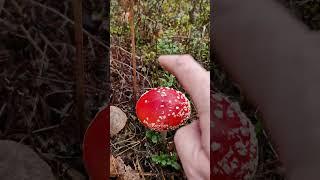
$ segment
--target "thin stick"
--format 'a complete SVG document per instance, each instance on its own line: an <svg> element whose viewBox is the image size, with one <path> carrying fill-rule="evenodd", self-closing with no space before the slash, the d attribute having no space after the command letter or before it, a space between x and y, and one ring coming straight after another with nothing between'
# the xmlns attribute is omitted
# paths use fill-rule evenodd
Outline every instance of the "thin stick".
<svg viewBox="0 0 320 180"><path fill-rule="evenodd" d="M122 154L135 147L141 143L140 141L138 142L132 146L117 154L116 156L120 156Z"/></svg>
<svg viewBox="0 0 320 180"><path fill-rule="evenodd" d="M136 94L137 96L137 89L136 66L136 59L135 42L135 35L134 18L134 9L133 11L134 5L134 0L130 0L130 14L129 19L131 35L131 40L132 54L131 54L133 70L133 94L132 98L135 105L137 99Z"/></svg>
<svg viewBox="0 0 320 180"><path fill-rule="evenodd" d="M34 134L47 131L50 130L58 128L62 125L58 124L56 125L55 125L43 128L32 131L32 134Z"/></svg>
<svg viewBox="0 0 320 180"><path fill-rule="evenodd" d="M38 45L35 41L31 36L31 35L28 30L23 26L25 25L20 25L20 27L23 32L29 41L36 50L44 57L48 64L49 60L48 57L46 55L43 51Z"/></svg>
<svg viewBox="0 0 320 180"><path fill-rule="evenodd" d="M80 141L82 141L84 132L85 122L85 118L84 97L84 62L82 53L83 43L82 21L82 1L80 0L73 0L73 5L75 24L74 28L75 32L76 54L76 59L74 62L75 73L76 83L76 98L77 118L79 126L79 131Z"/></svg>

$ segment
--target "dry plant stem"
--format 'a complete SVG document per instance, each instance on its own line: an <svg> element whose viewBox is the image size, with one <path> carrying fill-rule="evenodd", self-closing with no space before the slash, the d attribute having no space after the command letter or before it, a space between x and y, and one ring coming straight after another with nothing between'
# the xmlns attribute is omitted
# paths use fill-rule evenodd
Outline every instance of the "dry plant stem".
<svg viewBox="0 0 320 180"><path fill-rule="evenodd" d="M134 19L134 0L130 0L130 15L129 19L131 35L131 41L132 51L131 56L132 60L133 74L133 101L135 105L137 98L136 96L137 94L137 89L136 66L136 60L135 43L135 36Z"/></svg>
<svg viewBox="0 0 320 180"><path fill-rule="evenodd" d="M76 110L77 108L76 114L78 122L74 124L79 124L79 133L80 141L82 141L84 132L85 123L85 119L84 98L84 62L82 53L83 43L82 21L82 1L80 0L73 0L73 5L75 24L74 28L75 32L76 54L76 59L74 62L75 73L76 83L76 100L75 98L76 104Z"/></svg>

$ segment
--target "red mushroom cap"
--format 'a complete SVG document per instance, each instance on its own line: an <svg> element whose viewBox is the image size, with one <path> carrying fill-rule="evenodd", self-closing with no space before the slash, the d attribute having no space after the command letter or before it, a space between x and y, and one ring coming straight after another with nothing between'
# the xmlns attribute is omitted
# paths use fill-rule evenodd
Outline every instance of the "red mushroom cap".
<svg viewBox="0 0 320 180"><path fill-rule="evenodd" d="M88 127L84 136L83 147L83 160L88 174L92 180L104 179L108 179L108 173L110 164L109 161L110 159L108 155L109 153L109 132L110 126L109 122L110 114L110 106L106 105L100 109L100 110L93 119Z"/></svg>
<svg viewBox="0 0 320 180"><path fill-rule="evenodd" d="M219 94L211 94L211 139L210 137L211 150L210 158L211 164L211 178L224 180L239 179L239 180L252 178L255 172L258 162L257 141L253 125L250 121L240 109L239 105L230 101L225 97Z"/></svg>
<svg viewBox="0 0 320 180"><path fill-rule="evenodd" d="M148 91L143 94L138 101L136 105L136 113L139 120L147 127L153 130L158 131L163 131L175 129L184 123L186 119L190 118L191 111L190 102L182 92L166 87L158 87L160 88L155 88Z"/></svg>

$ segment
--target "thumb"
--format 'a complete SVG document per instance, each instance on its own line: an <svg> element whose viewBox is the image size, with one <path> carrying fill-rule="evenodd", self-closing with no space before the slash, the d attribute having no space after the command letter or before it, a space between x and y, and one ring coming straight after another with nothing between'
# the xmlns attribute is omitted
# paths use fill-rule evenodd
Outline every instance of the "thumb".
<svg viewBox="0 0 320 180"><path fill-rule="evenodd" d="M185 126L178 129L175 135L174 140L177 152L182 163L183 168L189 180L190 179L195 179L199 180L204 179L208 179L210 175L210 162L205 153L202 146L201 141L199 122L197 119L190 124Z"/></svg>

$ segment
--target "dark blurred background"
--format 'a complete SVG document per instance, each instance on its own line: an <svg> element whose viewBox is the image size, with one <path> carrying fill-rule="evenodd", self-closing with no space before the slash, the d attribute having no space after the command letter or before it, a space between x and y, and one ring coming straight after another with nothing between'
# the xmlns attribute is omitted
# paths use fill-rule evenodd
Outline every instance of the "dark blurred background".
<svg viewBox="0 0 320 180"><path fill-rule="evenodd" d="M56 1L46 0L0 0L0 139L12 140L27 145L35 151L48 163L57 179L76 179L87 178L82 162L81 143L77 124L75 102L75 79L77 75L74 69L75 55L74 24L72 0L60 0ZM82 0L83 30L83 55L85 63L85 97L86 125L90 122L100 107L109 101L108 91L109 75L108 49L109 43L109 2L102 0Z"/></svg>

